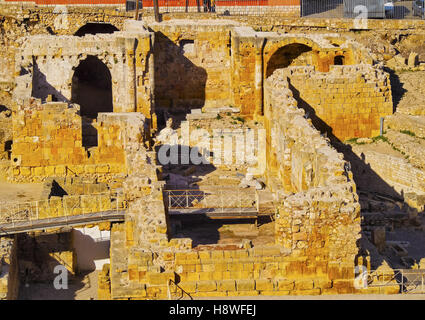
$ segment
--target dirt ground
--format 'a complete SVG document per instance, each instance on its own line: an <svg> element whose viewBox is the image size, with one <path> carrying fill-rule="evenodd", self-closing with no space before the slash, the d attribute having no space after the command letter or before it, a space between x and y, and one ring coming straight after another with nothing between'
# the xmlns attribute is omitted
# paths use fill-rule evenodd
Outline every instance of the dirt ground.
<svg viewBox="0 0 425 320"><path fill-rule="evenodd" d="M97 287L98 271L92 271L92 272L82 275L77 276L73 279L69 281L68 289L62 289L58 290L54 288L53 283L31 283L27 284L21 283L18 300L97 300Z"/></svg>
<svg viewBox="0 0 425 320"><path fill-rule="evenodd" d="M406 71L408 72L398 72L392 76L392 81L393 99L396 108L396 112L415 115L425 115L425 88L423 80L425 79L425 71L418 71L412 72Z"/></svg>
<svg viewBox="0 0 425 320"><path fill-rule="evenodd" d="M351 144L352 148L355 153L359 155L363 152L372 151L379 153L390 155L395 157L404 158L402 154L399 152L393 149L388 143L381 141L377 141L377 142L369 144Z"/></svg>
<svg viewBox="0 0 425 320"><path fill-rule="evenodd" d="M171 222L175 227L172 237L181 238L190 237L193 241L193 246L212 245L233 245L237 246L241 244L242 240L247 239L251 240L254 246L258 246L274 244L274 223L265 217L265 218L259 220L257 228L252 221L248 220L242 223L231 223L223 221L224 222L214 221L195 221L187 222L183 221L179 222L175 220Z"/></svg>
<svg viewBox="0 0 425 320"><path fill-rule="evenodd" d="M43 183L33 183L15 184L4 182L0 182L0 204L6 202L16 202L14 201L22 202L40 200L42 196L43 187Z"/></svg>

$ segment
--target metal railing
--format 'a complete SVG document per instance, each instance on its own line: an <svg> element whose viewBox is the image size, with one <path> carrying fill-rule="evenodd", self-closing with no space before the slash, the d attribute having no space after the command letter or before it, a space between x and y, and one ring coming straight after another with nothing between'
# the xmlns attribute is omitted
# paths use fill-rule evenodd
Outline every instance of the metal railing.
<svg viewBox="0 0 425 320"><path fill-rule="evenodd" d="M371 271L368 275L368 287L385 287L399 285L401 294L418 293L425 293L425 269L396 269L392 270L384 271L377 270Z"/></svg>
<svg viewBox="0 0 425 320"><path fill-rule="evenodd" d="M185 190L164 190L165 202L169 209L201 208L250 208L254 207L257 208L258 202L258 196L256 192L242 192L238 189L235 191L231 190L203 191L201 190L187 189Z"/></svg>
<svg viewBox="0 0 425 320"><path fill-rule="evenodd" d="M193 300L193 298L189 293L179 286L176 282L171 279L170 278L167 282L167 294L168 300L179 300L183 299L186 295L190 300ZM173 296L171 289L171 285L174 285L176 289L175 295L178 292L180 292L180 296Z"/></svg>
<svg viewBox="0 0 425 320"><path fill-rule="evenodd" d="M260 15L264 14L271 15L281 15L283 14L295 16L299 17L300 5L300 0L158 0L159 10L160 13L215 13L221 15ZM143 0L139 1L139 10L153 11L153 0ZM127 11L135 10L136 4L136 0L128 0L128 4L126 5Z"/></svg>
<svg viewBox="0 0 425 320"><path fill-rule="evenodd" d="M100 194L67 196L28 202L7 202L0 205L0 224L13 223L60 217L69 217L77 215L106 211L119 211L127 209L127 203L122 193L98 193Z"/></svg>
<svg viewBox="0 0 425 320"><path fill-rule="evenodd" d="M390 0L309 0L301 0L301 17L318 18L361 18L398 19L421 19L422 17L416 9L413 3L415 1L392 1L393 5L392 6L385 6L385 4L391 2Z"/></svg>

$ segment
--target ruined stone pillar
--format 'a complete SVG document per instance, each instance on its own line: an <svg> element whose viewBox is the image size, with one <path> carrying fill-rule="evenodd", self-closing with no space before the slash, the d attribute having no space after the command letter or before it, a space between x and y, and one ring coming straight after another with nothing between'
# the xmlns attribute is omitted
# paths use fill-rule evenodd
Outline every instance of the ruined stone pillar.
<svg viewBox="0 0 425 320"><path fill-rule="evenodd" d="M255 41L255 107L254 118L259 120L263 114L263 50L263 46L264 38L256 38Z"/></svg>

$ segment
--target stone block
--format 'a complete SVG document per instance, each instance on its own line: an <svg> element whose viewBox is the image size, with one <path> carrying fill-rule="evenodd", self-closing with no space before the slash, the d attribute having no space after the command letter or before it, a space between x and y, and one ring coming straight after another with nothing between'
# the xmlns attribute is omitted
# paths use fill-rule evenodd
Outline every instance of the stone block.
<svg viewBox="0 0 425 320"><path fill-rule="evenodd" d="M197 284L197 291L200 292L214 291L217 289L217 285L216 281L198 281Z"/></svg>
<svg viewBox="0 0 425 320"><path fill-rule="evenodd" d="M250 291L255 290L255 281L253 280L242 279L240 280L236 280L236 284L238 292L239 291Z"/></svg>

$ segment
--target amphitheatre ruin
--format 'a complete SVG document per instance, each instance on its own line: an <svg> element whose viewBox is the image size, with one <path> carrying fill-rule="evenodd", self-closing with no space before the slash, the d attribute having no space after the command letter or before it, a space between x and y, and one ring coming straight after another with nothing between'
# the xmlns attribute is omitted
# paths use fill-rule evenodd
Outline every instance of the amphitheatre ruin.
<svg viewBox="0 0 425 320"><path fill-rule="evenodd" d="M66 5L66 11L42 4L0 0L0 273L0 299L180 299L266 296L424 293L425 270L425 110L425 21L420 19L367 19L367 28L356 28L352 18L300 17L300 1L282 0L279 13L243 14L217 6L216 12L168 12L160 6L160 22L151 10L140 8L138 19L121 5L96 6ZM70 282L68 291L53 288L58 266L65 267Z"/></svg>

